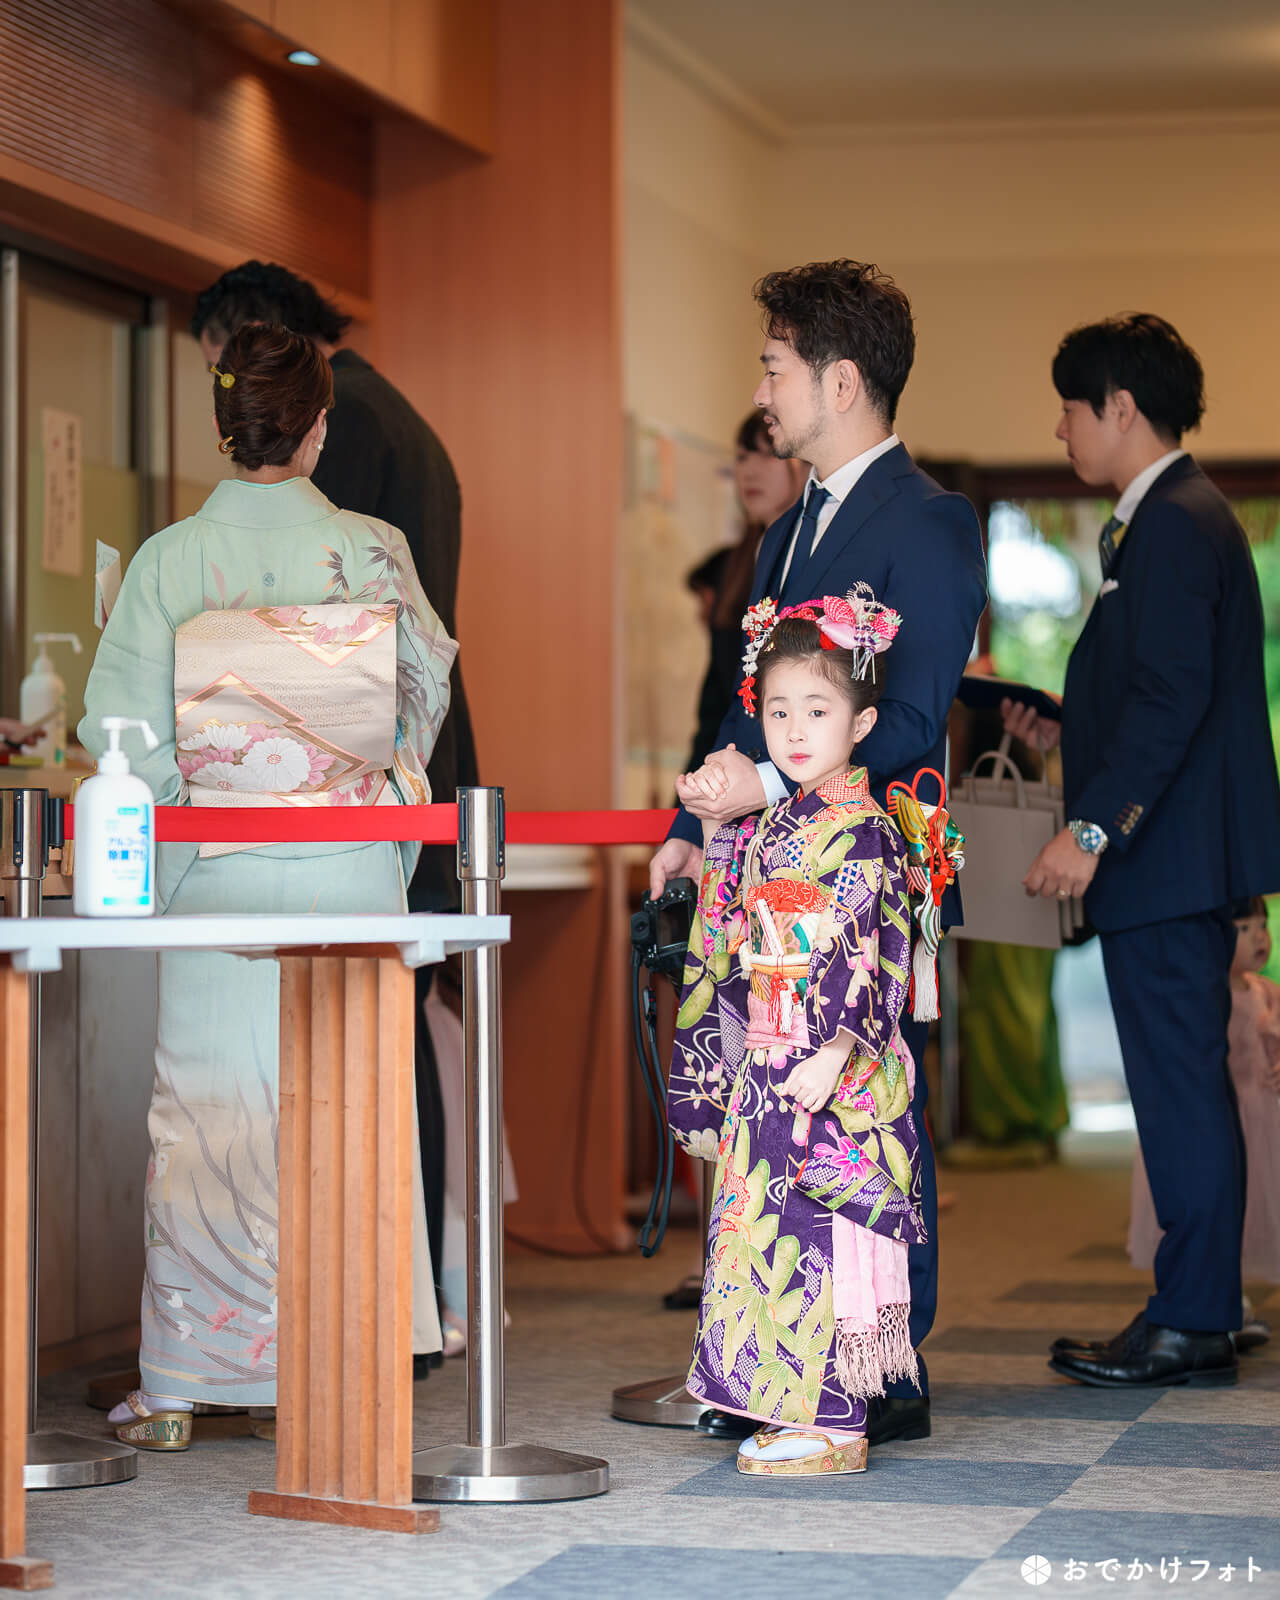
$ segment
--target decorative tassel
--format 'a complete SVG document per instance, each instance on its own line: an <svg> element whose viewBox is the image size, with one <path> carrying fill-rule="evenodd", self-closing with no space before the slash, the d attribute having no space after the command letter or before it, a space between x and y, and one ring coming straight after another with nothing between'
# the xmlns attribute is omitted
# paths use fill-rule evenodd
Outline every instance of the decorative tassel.
<svg viewBox="0 0 1280 1600"><path fill-rule="evenodd" d="M837 1323L835 1358L836 1376L847 1392L859 1399L884 1395L886 1382L901 1379L909 1380L919 1388L918 1361L909 1336L909 1306L904 1303L891 1303L879 1307L877 1328L845 1319Z"/></svg>
<svg viewBox="0 0 1280 1600"><path fill-rule="evenodd" d="M936 947L931 949L927 940L922 936L916 943L912 961L913 1018L918 1021L931 1021L939 1018L939 997L936 961Z"/></svg>

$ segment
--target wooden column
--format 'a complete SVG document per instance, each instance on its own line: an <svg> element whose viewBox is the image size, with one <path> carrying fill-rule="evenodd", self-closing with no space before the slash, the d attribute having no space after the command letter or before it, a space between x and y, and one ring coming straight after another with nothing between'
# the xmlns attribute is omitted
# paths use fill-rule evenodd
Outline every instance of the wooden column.
<svg viewBox="0 0 1280 1600"><path fill-rule="evenodd" d="M25 1556L25 1500L24 1477L28 1420L29 1309L30 1149L29 1103L30 1039L29 979L14 971L10 960L0 956L0 1587L31 1591L53 1586L53 1563Z"/></svg>
<svg viewBox="0 0 1280 1600"><path fill-rule="evenodd" d="M368 947L352 955L282 953L279 1112L280 1243L276 1491L251 1491L248 1508L253 1513L403 1532L427 1532L439 1526L439 1512L412 1504L412 1225L414 978L393 949L372 957Z"/></svg>

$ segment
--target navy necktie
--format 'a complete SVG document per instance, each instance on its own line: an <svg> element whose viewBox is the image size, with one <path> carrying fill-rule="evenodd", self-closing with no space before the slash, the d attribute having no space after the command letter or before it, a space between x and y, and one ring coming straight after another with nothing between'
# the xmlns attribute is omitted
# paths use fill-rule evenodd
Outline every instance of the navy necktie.
<svg viewBox="0 0 1280 1600"><path fill-rule="evenodd" d="M1127 526L1125 522L1113 515L1104 525L1099 538L1099 549L1102 577L1104 581L1108 579L1116 561L1119 545Z"/></svg>
<svg viewBox="0 0 1280 1600"><path fill-rule="evenodd" d="M808 561L816 535L819 514L830 497L829 491L814 482L809 490L796 533L793 541L783 540L773 566L765 593L781 604L784 598L792 604L798 576ZM791 563L784 580L788 548L793 549Z"/></svg>

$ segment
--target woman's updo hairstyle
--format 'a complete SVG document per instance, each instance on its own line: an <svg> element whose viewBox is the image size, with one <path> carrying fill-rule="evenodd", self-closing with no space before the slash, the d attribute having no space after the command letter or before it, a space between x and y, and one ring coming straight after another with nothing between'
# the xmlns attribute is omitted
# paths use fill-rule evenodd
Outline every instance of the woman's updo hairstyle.
<svg viewBox="0 0 1280 1600"><path fill-rule="evenodd" d="M775 625L759 655L756 667L756 692L760 716L764 714L769 672L783 663L802 662L814 668L845 696L856 714L878 704L885 684L886 663L883 657L872 656L865 677L855 677L854 652L841 647L823 647L818 623L801 617L786 617Z"/></svg>
<svg viewBox="0 0 1280 1600"><path fill-rule="evenodd" d="M333 381L329 362L311 340L276 324L246 324L227 340L213 375L214 408L220 436L232 443L224 452L250 472L266 466L285 466L292 460L320 412L333 406Z"/></svg>

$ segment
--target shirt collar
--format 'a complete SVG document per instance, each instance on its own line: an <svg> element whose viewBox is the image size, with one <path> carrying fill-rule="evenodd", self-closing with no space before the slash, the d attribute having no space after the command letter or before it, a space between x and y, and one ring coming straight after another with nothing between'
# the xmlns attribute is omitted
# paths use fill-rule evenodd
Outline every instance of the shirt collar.
<svg viewBox="0 0 1280 1600"><path fill-rule="evenodd" d="M1125 488L1116 503L1114 511L1115 518L1126 525L1130 523L1140 503L1156 480L1171 464L1188 453L1181 447L1168 452L1137 475Z"/></svg>
<svg viewBox="0 0 1280 1600"><path fill-rule="evenodd" d="M839 467L824 480L817 480L812 467L809 476L809 483L818 482L829 494L833 503L837 505L844 500L867 469L874 461L898 445L900 441L895 432L888 437ZM806 489L806 499L808 492L808 483Z"/></svg>

